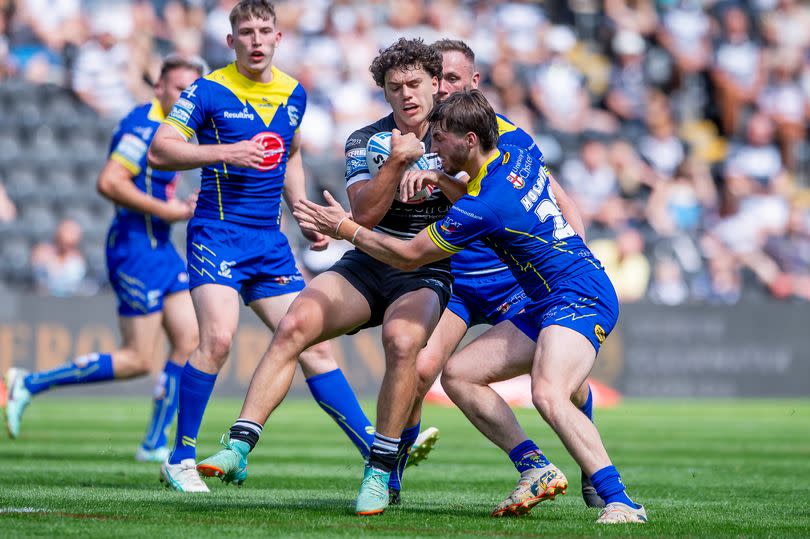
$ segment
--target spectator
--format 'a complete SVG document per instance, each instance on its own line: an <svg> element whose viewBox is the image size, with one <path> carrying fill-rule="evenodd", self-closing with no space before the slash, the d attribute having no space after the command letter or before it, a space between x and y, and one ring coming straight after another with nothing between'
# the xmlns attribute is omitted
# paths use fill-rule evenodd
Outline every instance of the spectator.
<svg viewBox="0 0 810 539"><path fill-rule="evenodd" d="M689 288L684 278L682 270L678 264L674 259L668 257L664 257L656 260L652 281L650 285L649 298L652 302L665 305L679 305L684 303L688 300L689 294Z"/></svg>
<svg viewBox="0 0 810 539"><path fill-rule="evenodd" d="M649 262L644 252L645 243L642 235L636 230L632 228L624 228L618 232L615 239L602 238L589 242L589 247L594 254L603 264L616 290L618 298L621 303L628 303L637 302L645 296L649 284L651 271Z"/></svg>
<svg viewBox="0 0 810 539"><path fill-rule="evenodd" d="M676 170L681 164L686 156L684 144L675 133L675 126L669 114L658 114L649 116L648 121L649 134L642 137L639 142L639 153L643 160L650 166L652 173L657 181L669 181L674 175Z"/></svg>
<svg viewBox="0 0 810 539"><path fill-rule="evenodd" d="M622 31L635 33L647 37L653 35L658 23L658 18L652 0L605 0L605 8L606 16L611 26L620 32Z"/></svg>
<svg viewBox="0 0 810 539"><path fill-rule="evenodd" d="M797 51L793 49L780 49L771 56L772 69L769 83L759 98L759 105L763 113L767 114L775 125L777 139L779 143L782 160L788 170L796 170L796 159L795 155L796 145L805 137L805 128L810 103L797 82L800 58Z"/></svg>
<svg viewBox="0 0 810 539"><path fill-rule="evenodd" d="M696 3L680 1L676 3L665 12L657 34L658 40L674 62L675 86L683 86L691 79L708 68L711 60L711 50L710 36L711 24L708 16Z"/></svg>
<svg viewBox="0 0 810 539"><path fill-rule="evenodd" d="M672 237L680 235L695 235L703 222L708 211L714 210L717 204L717 192L707 167L693 159L684 163L671 181L658 183L652 191L646 211L648 222L656 233L663 237Z"/></svg>
<svg viewBox="0 0 810 539"><path fill-rule="evenodd" d="M78 294L87 291L85 280L87 269L86 261L79 248L82 238L82 232L80 226L74 220L64 220L58 224L52 243L44 243L36 245L33 249L31 255L31 264L37 291L41 293L64 297Z"/></svg>
<svg viewBox="0 0 810 539"><path fill-rule="evenodd" d="M618 59L618 63L612 66L609 87L605 102L608 109L616 115L624 124L625 128L639 133L646 109L648 88L644 70L644 56L645 44L643 38L637 33L626 31L621 31L614 36L612 43L612 48Z"/></svg>
<svg viewBox="0 0 810 539"><path fill-rule="evenodd" d="M15 205L11 199L8 196L2 183L0 183L0 223L7 223L13 221L17 215L17 210Z"/></svg>

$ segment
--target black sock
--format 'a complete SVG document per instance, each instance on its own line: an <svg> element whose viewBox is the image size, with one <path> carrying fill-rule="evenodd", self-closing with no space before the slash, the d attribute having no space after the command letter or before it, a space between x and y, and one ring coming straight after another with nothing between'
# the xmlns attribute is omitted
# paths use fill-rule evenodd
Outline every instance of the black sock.
<svg viewBox="0 0 810 539"><path fill-rule="evenodd" d="M397 454L400 438L392 438L384 436L375 432L375 437L371 449L368 462L369 466L385 472L391 472L396 465Z"/></svg>
<svg viewBox="0 0 810 539"><path fill-rule="evenodd" d="M251 452L258 442L262 432L263 428L260 424L246 419L238 418L234 423L230 429L230 433L229 436L231 440L238 440L246 442L250 447Z"/></svg>

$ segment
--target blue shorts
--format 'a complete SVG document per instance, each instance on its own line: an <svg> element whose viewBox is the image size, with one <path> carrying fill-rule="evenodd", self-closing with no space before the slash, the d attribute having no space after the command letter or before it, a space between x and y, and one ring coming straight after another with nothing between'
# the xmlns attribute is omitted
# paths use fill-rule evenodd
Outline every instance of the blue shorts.
<svg viewBox="0 0 810 539"><path fill-rule="evenodd" d="M612 284L604 271L592 271L559 282L548 296L539 301L531 301L522 313L518 314L510 320L519 329L533 340L537 340L541 329L551 325L559 325L572 329L587 338L598 352L601 345L612 330L618 320L619 310L618 300Z"/></svg>
<svg viewBox="0 0 810 539"><path fill-rule="evenodd" d="M218 284L233 288L239 292L245 304L264 298L278 296L301 291L305 285L303 277L297 267L286 236L278 228L266 228L195 217L188 223L187 238L187 256L191 288L206 284Z"/></svg>
<svg viewBox="0 0 810 539"><path fill-rule="evenodd" d="M453 294L448 304L447 309L454 313L466 323L468 327L480 324L494 325L501 321L508 320L524 309L529 300L525 293L509 270L505 270L494 273L476 276L455 275L455 281L453 287Z"/></svg>
<svg viewBox="0 0 810 539"><path fill-rule="evenodd" d="M146 238L142 238L137 241L126 237L113 228L108 235L106 251L107 269L110 282L117 296L119 315L124 317L139 316L161 311L165 296L189 289L189 279L184 262L170 242L159 244L153 249Z"/></svg>

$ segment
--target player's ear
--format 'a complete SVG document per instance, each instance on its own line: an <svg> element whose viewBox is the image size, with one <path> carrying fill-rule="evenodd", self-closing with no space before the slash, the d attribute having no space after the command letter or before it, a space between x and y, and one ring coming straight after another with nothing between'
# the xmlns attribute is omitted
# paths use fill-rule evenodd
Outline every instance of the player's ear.
<svg viewBox="0 0 810 539"><path fill-rule="evenodd" d="M480 72L475 71L473 75L471 81L471 88L473 89L477 89L479 85L480 79Z"/></svg>
<svg viewBox="0 0 810 539"><path fill-rule="evenodd" d="M471 149L475 147L478 143L478 139L477 135L473 132L468 132L465 136L465 141L469 149Z"/></svg>
<svg viewBox="0 0 810 539"><path fill-rule="evenodd" d="M232 49L234 48L234 38L232 34L228 34L226 37L226 42L228 47Z"/></svg>

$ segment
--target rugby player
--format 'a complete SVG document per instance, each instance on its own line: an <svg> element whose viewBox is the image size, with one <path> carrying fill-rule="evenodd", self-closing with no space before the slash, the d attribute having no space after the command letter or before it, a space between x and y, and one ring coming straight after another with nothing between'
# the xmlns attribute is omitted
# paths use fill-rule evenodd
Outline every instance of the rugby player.
<svg viewBox="0 0 810 539"><path fill-rule="evenodd" d="M417 367L420 377L419 393L408 424L418 424L421 418L421 407L424 397L445 364L471 326L478 324L496 325L500 321L511 319L524 309L529 299L503 261L480 241L475 241L451 258L454 281L453 294L447 308L425 347L418 356ZM492 513L497 516L526 512L534 505L547 497L547 492L559 493L567 488L567 481L562 475L540 486L541 478L548 478L544 470L549 462L534 442L527 437L508 405L489 386L486 380L472 387L463 384L464 380L455 380L449 385L449 377L444 377L448 394L478 429L509 456L521 476L515 489ZM478 88L480 74L475 70L474 53L463 41L444 39L432 44L443 56L443 73L438 95L440 101L455 92ZM517 145L527 149L544 167L544 157L530 136L503 116L498 115L499 144ZM564 229L568 222L581 238L585 238L582 220L574 204L546 168L550 184L549 192L555 199L563 214L559 226ZM572 397L575 404L592 420L593 399L588 385L585 381ZM407 172L400 192L407 197L434 173ZM585 472L581 476L582 494L586 504L592 507L604 507L604 503L596 494ZM477 362L471 364L466 376L484 376L487 371ZM410 454L420 455L420 447L415 447Z"/></svg>
<svg viewBox="0 0 810 539"><path fill-rule="evenodd" d="M100 194L116 204L116 214L107 235L106 258L109 278L117 297L119 325L122 337L121 349L106 353L95 353L76 358L63 366L44 372L30 373L14 367L5 374L9 395L4 415L9 434L14 438L18 436L23 412L33 396L57 386L100 382L114 379L124 380L145 375L149 372L161 327L170 341L169 358L155 388L153 414L144 439L136 453L136 460L162 462L168 454L166 431L174 419L178 400L178 385L183 366L198 343L197 323L191 301L185 264L170 241L170 227L173 222L189 219L194 211L196 193L187 200L174 199L177 174L154 169L147 164L147 149L164 116L178 98L182 90L207 71L204 61L173 55L164 59L151 102L136 107L120 123L112 138L107 161L98 178L97 187Z"/></svg>
<svg viewBox="0 0 810 539"><path fill-rule="evenodd" d="M377 403L377 423L355 509L359 515L379 514L389 505L388 485L398 464L404 467L407 454L404 449L411 446L419 431L419 424L404 430L416 395L417 377L415 366L417 354L425 345L451 294L450 262L444 260L406 271L379 262L358 250L348 252L331 269L315 277L298 296L279 325L270 348L254 374L240 416L231 429L229 447L200 463L201 471L232 477L246 474L247 454L256 445L262 426L286 394L291 383L297 355L313 343L368 327L382 325L382 340L387 365ZM464 183L443 175L436 191L427 198L414 203L400 202L397 192L404 171L431 147L428 119L441 78L441 54L421 41L401 39L380 53L369 68L377 85L381 87L393 113L351 134L346 144L346 169L347 191L355 220L392 237L409 238L444 215L450 206L445 192L464 193ZM374 177L370 174L366 159L366 143L374 133L392 131L390 156Z"/></svg>
<svg viewBox="0 0 810 539"><path fill-rule="evenodd" d="M570 400L591 372L599 348L618 320L618 300L609 278L583 241L561 218L562 214L549 190L550 182L544 166L530 152L518 146L497 145L499 139L497 116L478 89L454 93L434 109L430 116L434 149L438 152L446 173L466 172L470 177L466 195L457 199L449 192L455 203L442 220L434 222L408 241L370 230L350 218L339 204L325 191L328 208L305 200L297 204L294 214L304 228L347 240L371 256L406 271L450 257L475 240L482 240L505 261L530 300L522 313L489 329L449 361L446 370L452 376L454 366L474 362L498 376L512 377L523 372L531 372L533 402L544 419L549 423L583 471L588 474L597 493L606 503L596 522L608 524L647 521L645 509L629 499L616 468L612 464L595 426ZM547 470L552 481L555 469Z"/></svg>
<svg viewBox="0 0 810 539"><path fill-rule="evenodd" d="M199 323L200 342L182 372L176 439L172 453L161 468L161 480L171 488L184 492L209 492L196 469L196 444L202 418L219 372L227 358L238 323L240 296L272 331L278 329L280 320L304 284L286 237L279 229L282 194L288 206L306 197L298 128L306 108L306 94L299 82L273 66L273 54L282 37L276 26L274 5L265 0L242 0L230 12L231 33L226 37L229 46L234 49L237 61L200 79L186 88L155 136L147 157L154 168L175 170L202 167L201 190L194 216L188 224L187 253L191 294ZM323 341L297 352L310 389L320 404L336 414L366 418L355 396L333 358L329 344ZM329 239L315 231L302 231L314 250L326 249ZM258 423L245 423L249 429L262 429ZM199 144L189 142L196 133ZM243 477L228 477L238 483Z"/></svg>

